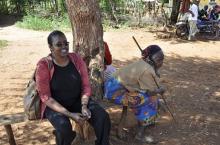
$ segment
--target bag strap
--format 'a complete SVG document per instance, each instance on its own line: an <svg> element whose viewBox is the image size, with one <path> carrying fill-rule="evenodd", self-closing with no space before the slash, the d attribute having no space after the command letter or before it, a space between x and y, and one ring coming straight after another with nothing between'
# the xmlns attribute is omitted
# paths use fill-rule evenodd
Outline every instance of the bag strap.
<svg viewBox="0 0 220 145"><path fill-rule="evenodd" d="M51 70L53 66L52 60L53 62L53 60L51 55L49 55L43 59L47 59L46 60L48 64L48 69Z"/></svg>
<svg viewBox="0 0 220 145"><path fill-rule="evenodd" d="M46 60L48 67L49 70L51 70L53 66L52 60L52 56L51 55L47 55L49 56L42 58L45 60ZM31 78L33 78L31 79L35 81L36 69L38 68L35 68L34 73L33 73Z"/></svg>

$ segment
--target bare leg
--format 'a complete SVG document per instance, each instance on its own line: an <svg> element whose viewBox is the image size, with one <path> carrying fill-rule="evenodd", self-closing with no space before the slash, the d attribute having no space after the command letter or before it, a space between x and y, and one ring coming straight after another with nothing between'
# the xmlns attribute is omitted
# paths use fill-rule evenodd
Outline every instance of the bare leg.
<svg viewBox="0 0 220 145"><path fill-rule="evenodd" d="M126 120L127 115L127 111L128 107L127 106L123 106L123 108L121 116L120 121L118 126L117 135L120 139L122 139L126 137L125 132L123 132L123 128Z"/></svg>

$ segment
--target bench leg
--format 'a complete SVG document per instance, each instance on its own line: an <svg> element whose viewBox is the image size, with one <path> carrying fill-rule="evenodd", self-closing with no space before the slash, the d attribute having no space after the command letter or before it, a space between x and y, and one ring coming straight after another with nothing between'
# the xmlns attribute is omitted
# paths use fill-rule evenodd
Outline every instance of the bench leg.
<svg viewBox="0 0 220 145"><path fill-rule="evenodd" d="M14 136L11 125L4 125L6 132L8 136L8 140L10 145L16 145L16 143L14 137Z"/></svg>

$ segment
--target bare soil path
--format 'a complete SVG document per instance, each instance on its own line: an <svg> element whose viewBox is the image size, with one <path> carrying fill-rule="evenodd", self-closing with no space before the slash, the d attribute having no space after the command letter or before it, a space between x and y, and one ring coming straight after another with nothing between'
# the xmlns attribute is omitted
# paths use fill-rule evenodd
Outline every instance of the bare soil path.
<svg viewBox="0 0 220 145"><path fill-rule="evenodd" d="M138 29L136 30L121 30L104 32L104 38L108 43L113 56L113 65L118 68L137 59L141 55L132 39L133 34L143 48L151 44L157 44L161 46L165 52L166 58L164 65L161 71L164 85L168 87L167 99L178 122L175 126L171 119L167 113L161 113L160 117L157 125L148 129L146 133L149 133L159 139L159 145L220 145L220 82L220 41L199 41L191 42L173 39L163 40L155 38L153 34L144 29ZM5 27L0 27L0 39L9 40L9 45L5 48L0 50L0 114L14 113L23 111L22 104L22 95L27 82L33 71L38 60L49 53L46 40L49 32L40 32L29 30L21 29L14 26L9 26ZM51 125L47 122L21 123L13 125L13 128L18 145L42 145L55 144ZM129 137L127 141L118 140L115 136L116 125L119 120L120 107L109 108L112 122L111 141L113 145L143 145L133 140L135 128L133 127L135 123L132 115L128 116L127 130ZM7 145L7 138L2 125L0 128L0 145ZM67 36L70 42L72 41L72 35L68 31Z"/></svg>

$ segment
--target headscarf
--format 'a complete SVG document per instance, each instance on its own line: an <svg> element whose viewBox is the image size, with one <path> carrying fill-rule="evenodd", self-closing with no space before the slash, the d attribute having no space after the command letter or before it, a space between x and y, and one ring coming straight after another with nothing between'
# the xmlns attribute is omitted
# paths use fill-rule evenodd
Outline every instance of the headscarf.
<svg viewBox="0 0 220 145"><path fill-rule="evenodd" d="M147 57L148 58L152 61L152 56L158 52L163 50L157 45L149 45L149 46L145 48L142 52L142 57L145 61Z"/></svg>
<svg viewBox="0 0 220 145"><path fill-rule="evenodd" d="M142 59L151 65L152 65L155 71L156 75L160 78L160 75L158 71L155 67L155 63L152 59L152 56L158 52L163 50L157 45L149 45L149 46L145 48L142 52Z"/></svg>

